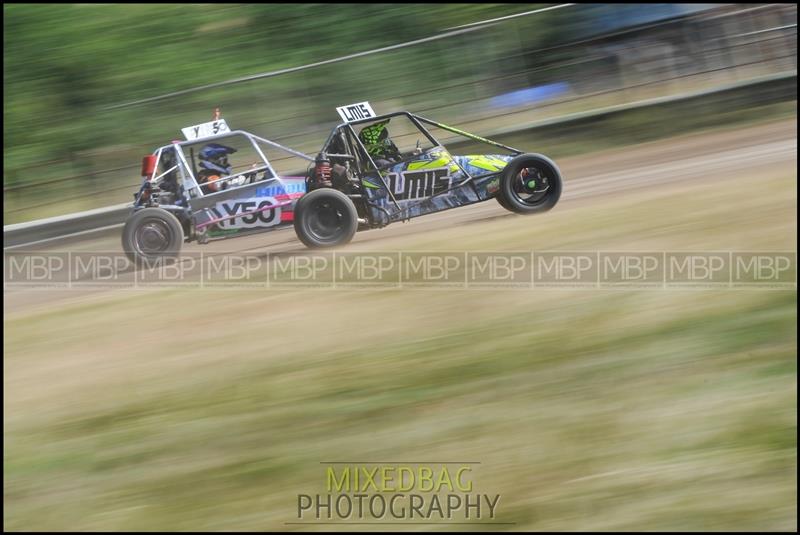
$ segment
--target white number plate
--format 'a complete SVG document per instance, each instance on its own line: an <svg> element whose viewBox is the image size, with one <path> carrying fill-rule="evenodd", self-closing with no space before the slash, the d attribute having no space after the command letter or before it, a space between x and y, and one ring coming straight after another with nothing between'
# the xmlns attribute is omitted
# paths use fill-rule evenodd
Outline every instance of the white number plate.
<svg viewBox="0 0 800 535"><path fill-rule="evenodd" d="M371 118L376 116L369 103L370 102L363 102L355 104L339 107L337 107L337 111L342 119L346 122L358 121L359 120Z"/></svg>
<svg viewBox="0 0 800 535"><path fill-rule="evenodd" d="M230 132L230 129L224 119L221 119L209 122L184 128L181 130L187 140L191 140Z"/></svg>

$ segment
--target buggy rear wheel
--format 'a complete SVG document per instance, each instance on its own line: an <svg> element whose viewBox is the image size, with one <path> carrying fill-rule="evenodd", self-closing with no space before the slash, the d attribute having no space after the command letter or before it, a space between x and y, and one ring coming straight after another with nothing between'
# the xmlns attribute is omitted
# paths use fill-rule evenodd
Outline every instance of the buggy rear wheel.
<svg viewBox="0 0 800 535"><path fill-rule="evenodd" d="M299 239L309 248L322 248L345 244L351 241L358 227L358 217L356 208L352 200L343 193L337 190L329 188L321 188L306 194L299 199L294 210L294 228Z"/></svg>
<svg viewBox="0 0 800 535"><path fill-rule="evenodd" d="M184 239L183 229L179 220L171 213L159 208L145 208L134 213L125 223L122 234L122 242L123 250L131 261L138 265L160 259L175 258L178 254Z"/></svg>

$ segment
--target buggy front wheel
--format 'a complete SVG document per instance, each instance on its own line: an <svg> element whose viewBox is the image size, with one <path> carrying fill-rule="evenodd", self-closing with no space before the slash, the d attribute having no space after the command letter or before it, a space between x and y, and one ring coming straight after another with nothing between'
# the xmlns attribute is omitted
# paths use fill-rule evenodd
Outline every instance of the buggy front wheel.
<svg viewBox="0 0 800 535"><path fill-rule="evenodd" d="M541 154L522 154L510 161L504 170L500 180L500 186L497 196L498 202L505 208L513 212L523 214L531 214L547 211L554 207L560 198L562 190L562 179L559 169L553 161Z"/></svg>
<svg viewBox="0 0 800 535"><path fill-rule="evenodd" d="M124 225L122 235L122 243L123 249L129 259L138 265L156 260L160 258L169 259L177 257L184 239L183 229L180 222L171 212L158 208L144 208L131 215Z"/></svg>

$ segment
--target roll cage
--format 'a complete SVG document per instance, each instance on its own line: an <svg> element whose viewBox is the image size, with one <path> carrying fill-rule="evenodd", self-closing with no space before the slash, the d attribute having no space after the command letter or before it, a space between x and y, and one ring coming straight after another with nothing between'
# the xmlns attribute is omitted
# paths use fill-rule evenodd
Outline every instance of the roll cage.
<svg viewBox="0 0 800 535"><path fill-rule="evenodd" d="M226 133L183 141L175 141L169 145L157 148L153 153L155 157L154 172L152 177L145 181L137 195L134 204L135 208L141 204L143 194L148 184L159 185L164 179L172 177L179 178L178 184L182 187L183 195L187 201L215 196L231 191L231 187L210 193L202 190L204 186L216 183L229 183L237 179L251 177L251 183L279 176L271 164L259 143L262 143L310 162L315 161L310 156L280 144L242 130L235 130ZM196 176L196 169L194 161L190 163L183 148L201 144L223 141L235 137L244 138L248 141L260 160L256 166L200 184ZM159 167L167 158L171 158L172 165L158 174ZM185 205L176 208L187 208ZM256 178L262 173L261 179Z"/></svg>
<svg viewBox="0 0 800 535"><path fill-rule="evenodd" d="M375 175L386 189L392 202L398 210L403 210L385 180L382 171L370 154L355 131L354 126L379 122L401 116L406 117L433 145L432 149L439 148L446 149L425 126L427 124L481 143L487 144L508 151L514 156L524 153L522 151L495 141L487 139L406 111L401 111L343 123L335 126L325 143L322 150L332 162L340 160L346 163L351 161L355 163L357 180L363 192L364 185L363 180L365 174ZM472 176L456 159L452 160L464 174L465 179L445 190L437 193L433 196L444 195L456 188L463 186L477 179L498 173L493 172ZM347 151L342 154L341 150Z"/></svg>

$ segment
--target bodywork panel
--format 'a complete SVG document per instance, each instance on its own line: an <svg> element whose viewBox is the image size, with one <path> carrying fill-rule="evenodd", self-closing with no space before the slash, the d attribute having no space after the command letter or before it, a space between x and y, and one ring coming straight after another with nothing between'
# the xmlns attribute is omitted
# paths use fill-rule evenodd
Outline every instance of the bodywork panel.
<svg viewBox="0 0 800 535"><path fill-rule="evenodd" d="M293 211L295 203L306 191L305 177L278 177L245 186L192 200L192 214L197 231L207 231L210 237L230 236L250 232L270 229L274 227L292 225L293 221Z"/></svg>
<svg viewBox="0 0 800 535"><path fill-rule="evenodd" d="M381 224L402 220L486 200L494 196L498 187L499 174L513 157L508 155L474 155L452 156L442 147L436 147L412 161L395 164L382 171L383 182L378 177L377 172L365 175L362 180L373 219ZM396 209L388 192L391 191L400 208Z"/></svg>

